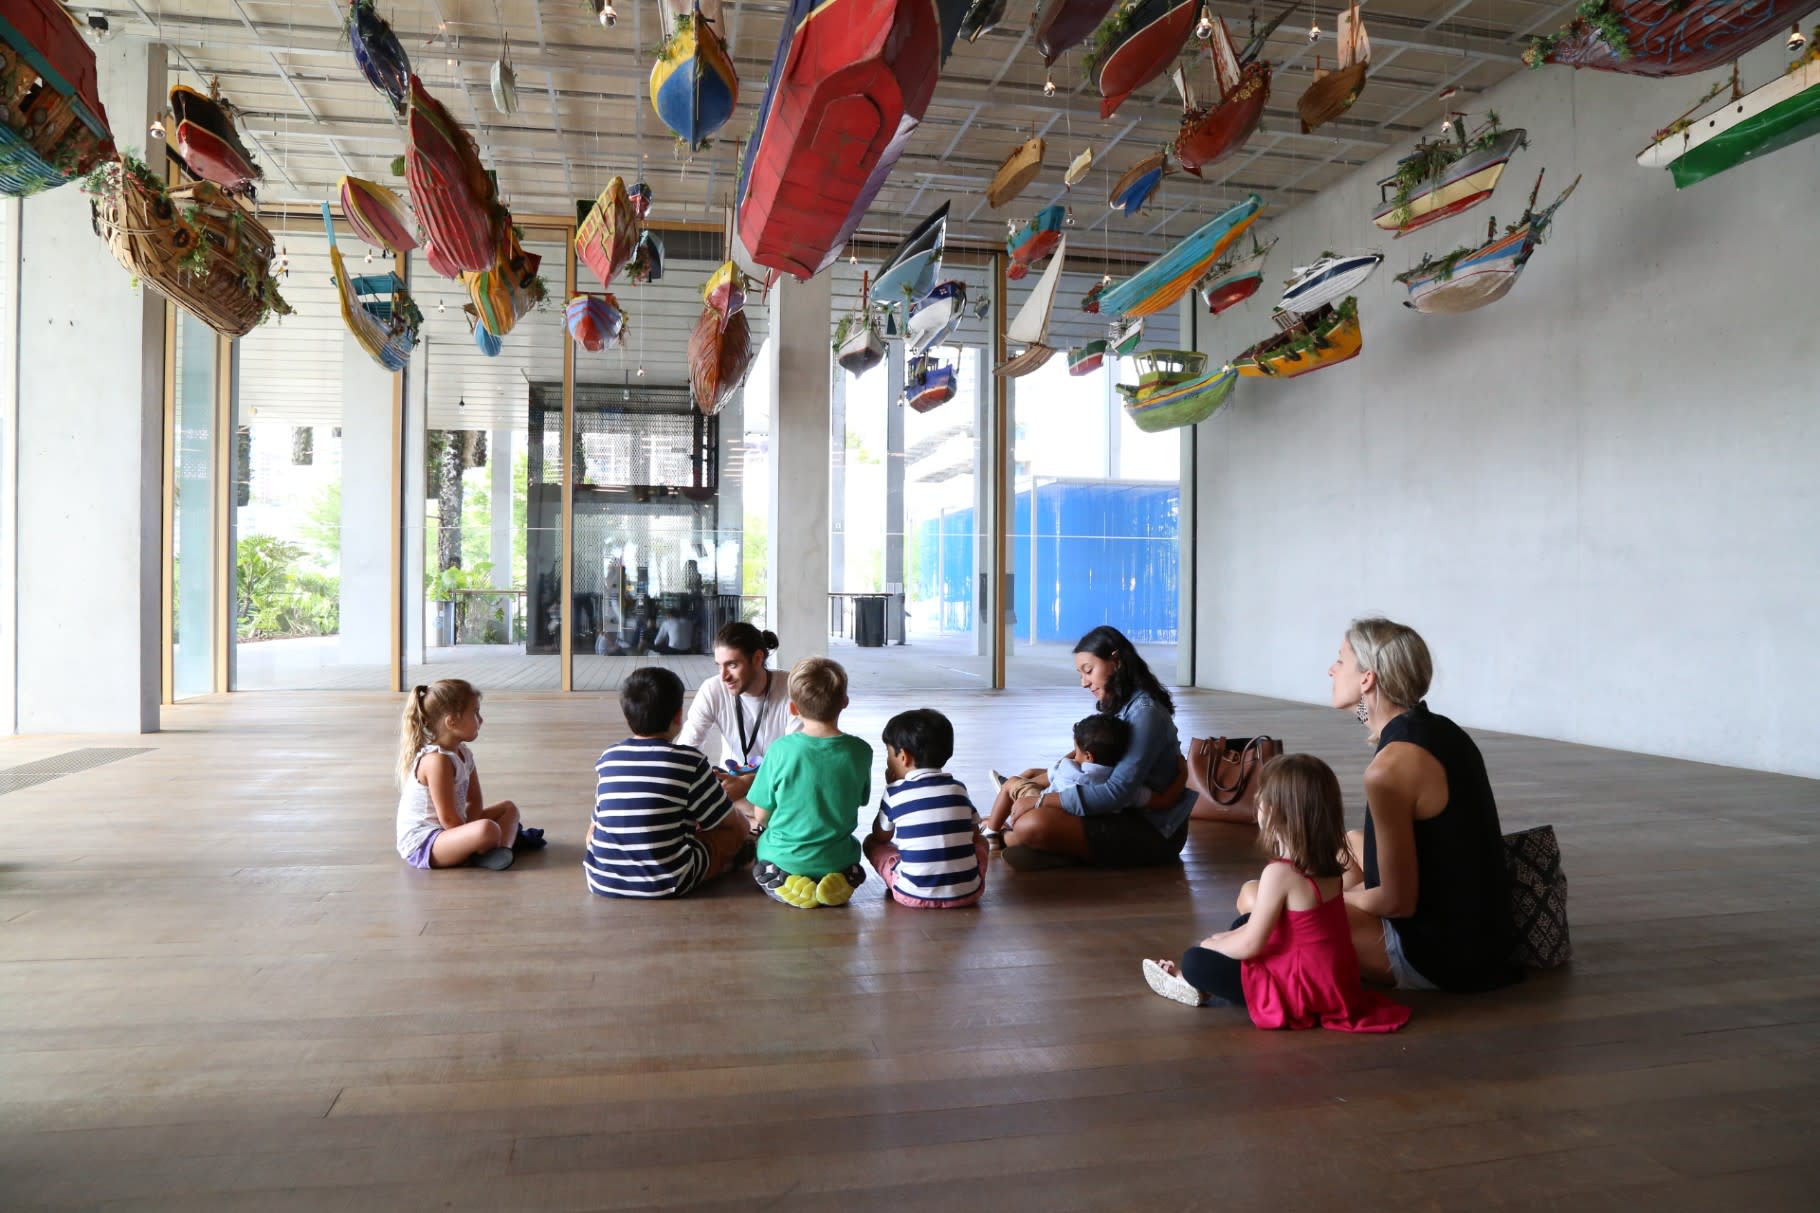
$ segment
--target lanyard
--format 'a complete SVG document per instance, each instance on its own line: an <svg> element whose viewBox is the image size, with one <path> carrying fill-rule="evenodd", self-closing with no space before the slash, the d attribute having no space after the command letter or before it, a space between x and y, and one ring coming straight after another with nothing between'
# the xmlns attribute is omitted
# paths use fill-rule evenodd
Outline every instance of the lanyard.
<svg viewBox="0 0 1820 1213"><path fill-rule="evenodd" d="M753 744L759 740L760 725L762 721L763 707L756 709L750 739L748 735L740 703L740 695L736 692L732 698L740 744L741 766L750 765L750 752ZM772 671L767 668L765 684L760 698L767 700L772 678Z"/></svg>

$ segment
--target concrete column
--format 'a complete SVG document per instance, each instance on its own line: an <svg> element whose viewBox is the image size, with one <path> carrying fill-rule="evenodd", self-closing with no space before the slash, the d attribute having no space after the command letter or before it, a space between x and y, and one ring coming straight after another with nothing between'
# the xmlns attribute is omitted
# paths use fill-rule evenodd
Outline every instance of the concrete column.
<svg viewBox="0 0 1820 1213"><path fill-rule="evenodd" d="M885 544L883 558L883 590L888 593L903 592L905 539L905 407L901 401L905 369L903 343L893 342L888 356L886 460ZM893 623L887 631L900 634L900 627ZM956 375L963 371L957 362Z"/></svg>
<svg viewBox="0 0 1820 1213"><path fill-rule="evenodd" d="M1196 686L1197 613L1196 608L1196 538L1198 527L1198 435L1201 425L1183 428L1180 441L1180 486L1178 552L1178 635L1176 681L1183 686ZM1191 290L1179 305L1181 348L1203 352L1199 292Z"/></svg>
<svg viewBox="0 0 1820 1213"><path fill-rule="evenodd" d="M405 666L419 665L425 662L426 609L424 588L426 503L427 387L431 343L427 338L415 349L405 372L405 404L402 443L402 562L403 638Z"/></svg>
<svg viewBox="0 0 1820 1213"><path fill-rule="evenodd" d="M828 344L831 301L830 276L825 274L802 284L786 277L776 286L771 322L776 352L770 428L771 498L767 584L769 619L782 644L777 663L782 669L805 656L826 654L828 641L830 421L831 365Z"/></svg>
<svg viewBox="0 0 1820 1213"><path fill-rule="evenodd" d="M342 334L341 399L341 476L340 615L339 661L343 664L387 664L390 660L391 463L393 376L372 360L348 332Z"/></svg>
<svg viewBox="0 0 1820 1213"><path fill-rule="evenodd" d="M491 431L489 438L487 456L491 472L490 483L491 531L490 560L493 565L492 586L508 589L512 583L513 495L513 432L509 429Z"/></svg>
<svg viewBox="0 0 1820 1213"><path fill-rule="evenodd" d="M22 732L153 732L159 728L162 628L162 405L164 298L144 286L135 286L91 228L89 199L72 183L26 200L23 206L18 379L17 483L18 527L17 584L17 728ZM143 135L167 88L165 50L120 38L98 48L99 94L123 145L146 146L148 168L163 176L163 147Z"/></svg>
<svg viewBox="0 0 1820 1213"><path fill-rule="evenodd" d="M848 591L845 564L847 516L847 436L846 431L847 389L851 376L843 369L836 368L831 373L830 443L830 495L831 511L829 589L836 591Z"/></svg>
<svg viewBox="0 0 1820 1213"><path fill-rule="evenodd" d="M0 344L6 355L0 362L0 578L9 584L0 594L0 734L16 733L17 637L18 595L16 591L17 538L18 339L21 329L17 303L19 296L19 251L20 201L0 197L0 323L6 330Z"/></svg>

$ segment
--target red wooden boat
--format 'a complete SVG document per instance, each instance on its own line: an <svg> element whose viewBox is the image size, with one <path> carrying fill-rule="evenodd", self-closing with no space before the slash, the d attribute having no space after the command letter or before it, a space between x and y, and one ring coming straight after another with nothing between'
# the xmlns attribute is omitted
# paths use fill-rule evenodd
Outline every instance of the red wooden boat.
<svg viewBox="0 0 1820 1213"><path fill-rule="evenodd" d="M1019 280L1026 276L1030 267L1043 260L1053 252L1061 238L1061 229L1065 220L1065 209L1059 205L1051 205L1040 212L1020 229L1007 238L1006 251L1012 262L1005 275L1012 280Z"/></svg>
<svg viewBox="0 0 1820 1213"><path fill-rule="evenodd" d="M721 313L709 305L700 313L689 342L688 355L694 400L699 411L708 417L716 414L743 384L756 354L751 342L749 322L744 311L736 312L723 326Z"/></svg>
<svg viewBox="0 0 1820 1213"><path fill-rule="evenodd" d="M1101 117L1110 117L1132 93L1164 73L1182 50L1197 20L1198 0L1122 0L1096 33L1096 38L1103 38L1103 50L1089 54L1083 64L1097 81L1102 98Z"/></svg>
<svg viewBox="0 0 1820 1213"><path fill-rule="evenodd" d="M1243 54L1235 55L1223 18L1216 18L1207 44L1219 96L1211 104L1199 106L1180 66L1176 70L1176 82L1184 98L1184 115L1175 145L1177 158L1186 171L1200 178L1202 169L1239 150L1258 127L1270 92L1272 64L1259 58L1266 39L1287 15L1287 10L1261 32L1252 37Z"/></svg>
<svg viewBox="0 0 1820 1213"><path fill-rule="evenodd" d="M1792 26L1820 6L1820 0L1601 0L1589 17L1614 18L1622 34L1616 44L1599 25L1589 18L1586 4L1563 30L1533 39L1523 58L1533 68L1546 63L1652 77L1682 76L1725 65Z"/></svg>
<svg viewBox="0 0 1820 1213"><path fill-rule="evenodd" d="M169 95L169 104L175 124L174 142L183 163L193 177L213 182L231 194L251 197L263 173L238 135L232 105L220 97L217 81L207 96L183 84L172 88Z"/></svg>
<svg viewBox="0 0 1820 1213"><path fill-rule="evenodd" d="M497 260L506 225L506 213L498 201L494 181L480 161L475 142L413 74L410 80L409 139L405 160L413 207L424 231L426 260L435 271L447 277L491 269Z"/></svg>
<svg viewBox="0 0 1820 1213"><path fill-rule="evenodd" d="M968 4L966 0L792 0L737 185L736 218L739 241L752 264L807 280L835 260L922 119Z"/></svg>
<svg viewBox="0 0 1820 1213"><path fill-rule="evenodd" d="M1063 52L1081 42L1098 27L1111 7L1114 0L1042 0L1034 16L1033 27L1035 42L1047 65L1053 65Z"/></svg>
<svg viewBox="0 0 1820 1213"><path fill-rule="evenodd" d="M630 262L639 239L640 227L634 201L621 178L616 176L609 181L592 208L578 225L575 238L576 255L596 276L604 287L612 287L614 277Z"/></svg>
<svg viewBox="0 0 1820 1213"><path fill-rule="evenodd" d="M0 14L0 195L24 197L63 184L71 178L84 176L115 153L106 115L98 94L95 56L69 15L53 0L8 0Z"/></svg>

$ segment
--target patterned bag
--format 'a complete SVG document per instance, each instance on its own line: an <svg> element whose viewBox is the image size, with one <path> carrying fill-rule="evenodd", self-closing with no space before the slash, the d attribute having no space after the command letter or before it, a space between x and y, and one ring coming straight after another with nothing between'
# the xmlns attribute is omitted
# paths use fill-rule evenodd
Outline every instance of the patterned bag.
<svg viewBox="0 0 1820 1213"><path fill-rule="evenodd" d="M1551 969L1568 963L1572 954L1567 913L1567 879L1562 869L1560 852L1553 826L1546 825L1503 836L1515 943L1513 959L1528 969Z"/></svg>

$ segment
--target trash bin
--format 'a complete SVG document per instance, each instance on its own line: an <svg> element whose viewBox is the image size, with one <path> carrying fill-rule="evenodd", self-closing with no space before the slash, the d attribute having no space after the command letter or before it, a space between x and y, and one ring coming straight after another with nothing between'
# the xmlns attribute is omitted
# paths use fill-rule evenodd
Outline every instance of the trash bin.
<svg viewBox="0 0 1820 1213"><path fill-rule="evenodd" d="M886 632L886 610L887 598L883 595L867 595L854 597L855 620L854 625L855 644L860 647L884 647Z"/></svg>

